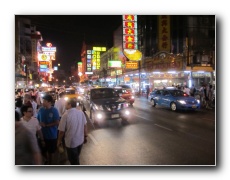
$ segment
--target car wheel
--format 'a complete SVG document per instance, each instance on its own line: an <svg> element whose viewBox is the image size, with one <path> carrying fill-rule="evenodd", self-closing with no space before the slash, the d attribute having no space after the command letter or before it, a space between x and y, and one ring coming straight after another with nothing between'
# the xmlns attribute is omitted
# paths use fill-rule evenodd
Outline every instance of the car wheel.
<svg viewBox="0 0 230 180"><path fill-rule="evenodd" d="M170 106L172 111L176 111L177 110L177 106L176 103L172 102Z"/></svg>
<svg viewBox="0 0 230 180"><path fill-rule="evenodd" d="M154 108L156 105L155 101L153 100L155 99L151 99L151 103Z"/></svg>

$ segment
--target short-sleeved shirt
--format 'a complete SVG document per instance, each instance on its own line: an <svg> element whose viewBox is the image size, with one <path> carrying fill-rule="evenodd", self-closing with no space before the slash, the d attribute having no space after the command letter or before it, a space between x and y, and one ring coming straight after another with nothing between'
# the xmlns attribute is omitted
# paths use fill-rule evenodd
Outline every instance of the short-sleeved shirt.
<svg viewBox="0 0 230 180"><path fill-rule="evenodd" d="M34 159L33 157L34 153L40 153L40 150L36 139L32 134L22 123L23 122L15 122L18 124L15 129L15 165L34 165Z"/></svg>
<svg viewBox="0 0 230 180"><path fill-rule="evenodd" d="M36 137L36 132L41 129L41 127L37 118L31 117L32 118L28 121L24 120L23 116L21 119L23 125Z"/></svg>
<svg viewBox="0 0 230 180"><path fill-rule="evenodd" d="M58 130L61 131L65 132L65 143L66 147L70 148L74 148L84 143L84 127L87 122L86 119L85 115L82 111L75 108L72 108L65 112L60 121L59 125Z"/></svg>
<svg viewBox="0 0 230 180"><path fill-rule="evenodd" d="M37 117L37 120L38 118L39 122L42 122L46 124L53 123L54 121L58 121L59 119L59 114L57 109L53 107L52 107L48 109L47 109L43 107L42 106L39 110ZM57 126L52 126L50 127L42 127L42 132L45 140L46 139L57 139Z"/></svg>
<svg viewBox="0 0 230 180"><path fill-rule="evenodd" d="M60 118L64 113L65 111L65 106L66 102L64 98L60 98L60 99L56 101L54 107L57 108L57 109L59 113Z"/></svg>

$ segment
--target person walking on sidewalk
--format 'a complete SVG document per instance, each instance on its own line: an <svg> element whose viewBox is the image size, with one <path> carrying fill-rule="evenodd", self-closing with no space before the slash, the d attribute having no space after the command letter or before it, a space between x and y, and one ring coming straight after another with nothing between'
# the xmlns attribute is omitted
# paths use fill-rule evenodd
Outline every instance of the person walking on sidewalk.
<svg viewBox="0 0 230 180"><path fill-rule="evenodd" d="M208 99L207 97L208 100L206 106L207 109L212 109L211 104L212 106L213 93L213 89L212 85L209 85L208 92L207 90L207 95Z"/></svg>
<svg viewBox="0 0 230 180"><path fill-rule="evenodd" d="M65 107L66 101L64 98L64 92L60 93L59 96L60 98L55 102L54 107L57 108L59 114L60 120L65 111Z"/></svg>
<svg viewBox="0 0 230 180"><path fill-rule="evenodd" d="M34 135L25 127L20 119L19 113L16 110L15 113L15 165L42 165L42 158L40 150L36 139Z"/></svg>
<svg viewBox="0 0 230 180"><path fill-rule="evenodd" d="M147 85L146 88L146 97L148 100L148 94L149 96L150 89L149 85Z"/></svg>
<svg viewBox="0 0 230 180"><path fill-rule="evenodd" d="M77 109L76 106L76 101L75 99L71 99L67 101L66 106L67 111L66 112L62 117L60 121L58 129L59 131L57 146L58 147L62 144L62 140L64 133L65 135L65 145L67 152L68 158L70 162L71 165L80 165L80 160L79 158L83 144L87 142L87 130L86 123L87 123L85 115L82 111Z"/></svg>
<svg viewBox="0 0 230 180"><path fill-rule="evenodd" d="M57 148L56 143L57 145L57 130L59 122L59 116L58 111L54 106L53 108L51 104L53 101L53 99L51 95L45 95L43 98L43 107L40 108L38 112L37 118L39 121L42 128L42 131L45 143L45 150L44 148L45 157L47 158L47 162L49 166L50 165L53 164L53 160L54 154Z"/></svg>

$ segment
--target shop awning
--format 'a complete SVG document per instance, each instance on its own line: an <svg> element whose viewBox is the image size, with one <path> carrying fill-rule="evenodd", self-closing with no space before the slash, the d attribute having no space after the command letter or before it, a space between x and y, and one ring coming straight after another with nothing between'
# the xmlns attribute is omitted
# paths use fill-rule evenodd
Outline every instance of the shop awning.
<svg viewBox="0 0 230 180"><path fill-rule="evenodd" d="M192 71L200 71L213 72L214 71L212 67L210 66L197 66L193 67ZM186 71L191 71L191 67L187 66L186 69Z"/></svg>

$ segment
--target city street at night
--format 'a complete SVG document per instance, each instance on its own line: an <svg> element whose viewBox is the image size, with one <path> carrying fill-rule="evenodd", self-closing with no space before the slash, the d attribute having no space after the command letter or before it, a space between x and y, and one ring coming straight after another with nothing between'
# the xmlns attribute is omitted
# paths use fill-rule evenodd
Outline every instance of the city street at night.
<svg viewBox="0 0 230 180"><path fill-rule="evenodd" d="M88 125L89 135L88 142L83 147L81 157L81 164L86 166L105 165L128 165L132 166L151 165L157 166L174 165L215 165L216 160L215 151L215 110L203 110L203 109L193 112L171 112L171 110L151 106L147 101L145 97L136 98L136 101L132 108L130 119L127 124L122 124L120 120L109 120L96 126L91 123L90 119L88 119ZM59 163L66 165L70 164L62 157Z"/></svg>
<svg viewBox="0 0 230 180"><path fill-rule="evenodd" d="M75 1L61 2L41 1L34 3L26 0L10 2L3 5L2 18L3 26L0 46L3 51L2 63L2 111L7 112L9 101L14 91L14 101L6 116L11 115L10 122L2 120L3 142L1 154L2 168L6 177L18 180L32 178L36 180L55 178L59 180L68 177L106 180L110 179L123 180L157 179L164 180L174 179L181 180L226 179L230 173L228 166L229 156L229 121L226 117L228 113L228 88L223 86L228 84L228 74L221 74L228 71L228 55L224 52L228 45L221 43L227 40L229 19L225 15L229 11L225 3L203 2L195 0L185 5L178 1L151 2L147 1L108 2L104 0L79 2ZM6 87L9 83L7 76L12 78L12 87ZM12 114L15 108L15 120ZM4 62L11 62L10 66Z"/></svg>

